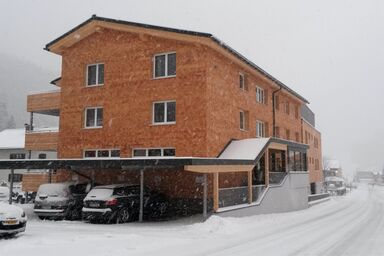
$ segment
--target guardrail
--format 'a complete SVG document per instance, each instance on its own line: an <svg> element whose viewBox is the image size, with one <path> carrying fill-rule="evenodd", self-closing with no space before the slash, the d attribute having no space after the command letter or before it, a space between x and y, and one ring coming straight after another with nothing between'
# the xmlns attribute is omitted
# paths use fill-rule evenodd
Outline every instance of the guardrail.
<svg viewBox="0 0 384 256"><path fill-rule="evenodd" d="M308 202L310 202L326 198L330 196L329 193L322 193L324 194L319 194L309 195L308 198Z"/></svg>
<svg viewBox="0 0 384 256"><path fill-rule="evenodd" d="M269 183L272 184L280 184L284 179L287 174L286 172L269 172Z"/></svg>

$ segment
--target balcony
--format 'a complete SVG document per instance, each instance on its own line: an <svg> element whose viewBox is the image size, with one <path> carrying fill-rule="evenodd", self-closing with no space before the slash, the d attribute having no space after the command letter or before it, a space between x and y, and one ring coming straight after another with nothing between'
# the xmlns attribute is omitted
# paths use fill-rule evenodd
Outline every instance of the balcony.
<svg viewBox="0 0 384 256"><path fill-rule="evenodd" d="M42 130L28 131L26 132L25 137L25 148L26 150L47 151L57 151L58 137L58 130L56 129L40 129Z"/></svg>
<svg viewBox="0 0 384 256"><path fill-rule="evenodd" d="M55 116L59 116L60 108L60 90L53 90L55 91L44 92L31 94L27 96L27 111L42 114Z"/></svg>

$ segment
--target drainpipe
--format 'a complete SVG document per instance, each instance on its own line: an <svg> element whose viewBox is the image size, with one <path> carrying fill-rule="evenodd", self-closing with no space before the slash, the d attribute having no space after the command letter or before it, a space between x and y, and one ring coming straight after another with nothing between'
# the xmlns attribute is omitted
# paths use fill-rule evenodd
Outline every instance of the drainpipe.
<svg viewBox="0 0 384 256"><path fill-rule="evenodd" d="M275 94L279 92L281 89L282 91L282 87L280 86L281 87L277 90L273 91L272 96L272 101L273 105L272 103L273 111L273 137L276 137L276 122L275 118L276 112L275 114L276 110L275 104L276 106L275 98Z"/></svg>

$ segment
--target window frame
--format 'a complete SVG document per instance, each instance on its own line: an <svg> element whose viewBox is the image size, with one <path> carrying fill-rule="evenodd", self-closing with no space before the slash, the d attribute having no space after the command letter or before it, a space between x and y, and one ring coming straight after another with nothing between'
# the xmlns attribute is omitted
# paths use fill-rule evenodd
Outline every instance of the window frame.
<svg viewBox="0 0 384 256"><path fill-rule="evenodd" d="M99 106L95 107L86 107L84 110L84 129L96 129L103 128L103 125L100 126L97 126L97 117L98 109L103 109L103 123L104 125L104 108L102 106ZM93 109L97 111L95 111L94 124L96 126L87 126L87 110L90 110L88 109Z"/></svg>
<svg viewBox="0 0 384 256"><path fill-rule="evenodd" d="M261 104L265 104L265 90L262 88L258 86L256 86L256 102ZM260 99L261 96L261 101Z"/></svg>
<svg viewBox="0 0 384 256"><path fill-rule="evenodd" d="M173 147L151 147L149 148L132 148L132 152L131 157L134 158L140 158L157 157L175 157L176 155L176 149ZM159 156L149 156L149 150L161 150L161 155ZM164 156L164 150L169 150L167 149L171 149L175 151L175 155L173 156ZM135 156L134 154L135 150L145 150L145 156Z"/></svg>
<svg viewBox="0 0 384 256"><path fill-rule="evenodd" d="M265 122L258 120L256 122L256 138L264 138L266 137L265 126ZM262 133L260 137L259 133L260 129L258 128L262 127L261 128Z"/></svg>
<svg viewBox="0 0 384 256"><path fill-rule="evenodd" d="M158 101L152 102L152 125L171 125L176 124L176 100L166 100L164 101ZM164 121L162 122L155 122L155 104L162 104L160 103L164 103ZM172 103L173 101L175 104L175 121L168 121L167 111L168 109L168 103Z"/></svg>
<svg viewBox="0 0 384 256"><path fill-rule="evenodd" d="M87 64L86 69L86 87L94 87L103 86L105 83L105 63L101 62L97 63ZM89 78L88 74L89 70L88 72L90 66L96 66L96 84L90 85L88 83L89 80L87 79ZM104 79L103 83L99 83L98 79L99 71L99 65L103 65L104 67Z"/></svg>
<svg viewBox="0 0 384 256"><path fill-rule="evenodd" d="M177 71L177 55L176 51L169 51L171 52L166 52L154 54L152 58L153 66L152 75L152 79L159 79L176 77ZM165 68L165 75L163 76L156 76L156 57L161 56L165 55L165 64L164 62ZM175 75L168 75L168 55L170 55L171 54L175 54L176 57L175 62Z"/></svg>
<svg viewBox="0 0 384 256"><path fill-rule="evenodd" d="M121 158L121 156L117 157L113 156L110 155L112 155L112 151L118 151L120 152L119 156L121 154L121 150L118 148L113 148L109 149L83 149L83 158L86 159L103 158L109 158L116 159ZM108 157L98 157L98 151L108 151L109 155ZM95 151L95 157L86 157L85 154L86 151Z"/></svg>
<svg viewBox="0 0 384 256"><path fill-rule="evenodd" d="M244 110L240 110L239 113L239 128L241 131L245 131L245 112Z"/></svg>
<svg viewBox="0 0 384 256"><path fill-rule="evenodd" d="M239 72L239 78L238 76L239 81L238 79L239 83L239 89L245 91L246 91L246 87L245 74L241 72Z"/></svg>

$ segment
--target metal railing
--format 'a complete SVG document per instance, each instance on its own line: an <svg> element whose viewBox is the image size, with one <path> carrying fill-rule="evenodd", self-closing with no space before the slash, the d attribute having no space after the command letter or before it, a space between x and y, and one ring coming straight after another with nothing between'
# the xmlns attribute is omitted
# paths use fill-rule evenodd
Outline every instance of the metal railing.
<svg viewBox="0 0 384 256"><path fill-rule="evenodd" d="M269 183L272 184L280 184L284 179L287 174L286 172L269 172Z"/></svg>

